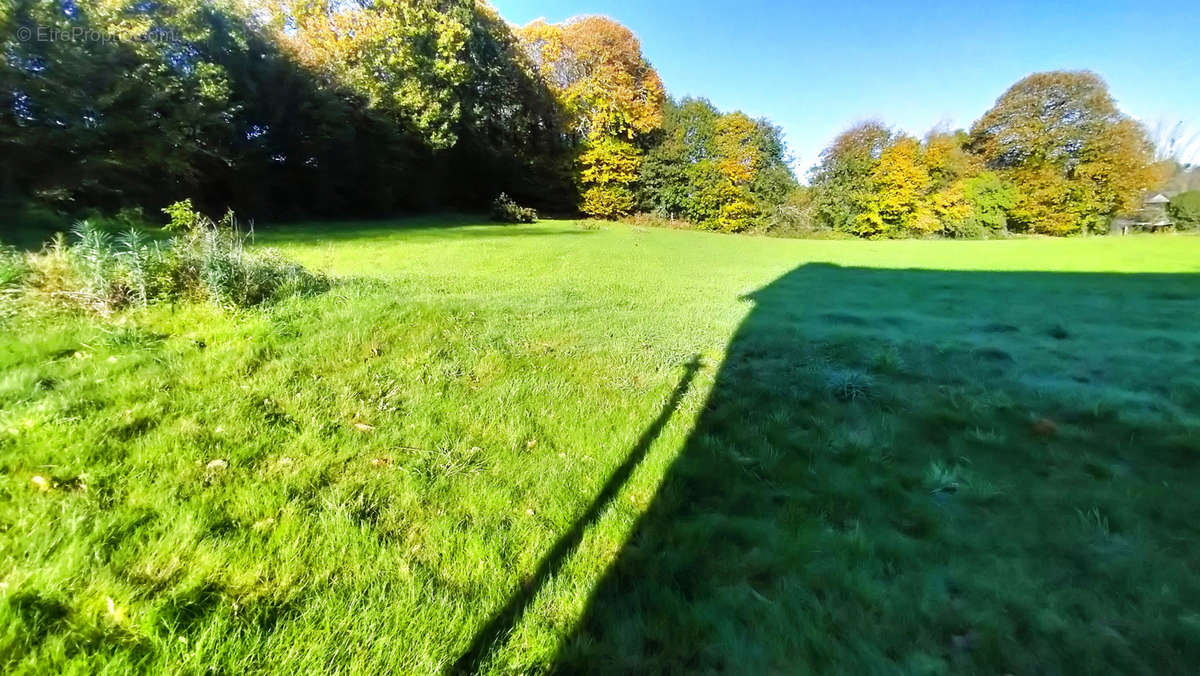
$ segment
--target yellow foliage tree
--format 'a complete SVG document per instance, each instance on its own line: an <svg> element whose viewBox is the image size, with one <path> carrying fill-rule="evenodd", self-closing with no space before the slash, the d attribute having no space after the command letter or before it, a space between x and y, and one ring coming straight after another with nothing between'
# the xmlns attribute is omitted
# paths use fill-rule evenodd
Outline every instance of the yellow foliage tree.
<svg viewBox="0 0 1200 676"><path fill-rule="evenodd" d="M640 151L626 139L609 136L604 136L586 145L579 158L580 173L579 179L584 188L582 195L581 210L593 216L611 219L630 213L635 205L634 195L628 186L636 180L641 159Z"/></svg>
<svg viewBox="0 0 1200 676"><path fill-rule="evenodd" d="M748 187L762 169L763 157L758 147L760 134L758 124L743 113L735 112L718 117L714 126L713 142L717 170L726 184L717 189L713 196L719 203L718 214L714 221L716 229L728 232L737 232L747 229L758 214L758 209Z"/></svg>
<svg viewBox="0 0 1200 676"><path fill-rule="evenodd" d="M751 182L760 168L761 156L757 148L759 133L757 124L742 112L735 112L719 117L716 123L714 139L718 160L718 167L723 175L736 186L745 186Z"/></svg>
<svg viewBox="0 0 1200 676"><path fill-rule="evenodd" d="M920 143L912 137L901 136L883 149L878 160L871 169L870 177L874 190L867 208L858 218L858 233L870 237L891 237L906 234L922 234L936 231L939 226L937 218L929 207L926 196L932 182L928 169L922 162Z"/></svg>
<svg viewBox="0 0 1200 676"><path fill-rule="evenodd" d="M536 21L518 30L518 34L532 60L556 94L583 149L578 158L579 181L583 198L580 207L586 214L611 219L629 213L635 207L631 187L636 178L642 155L633 141L661 125L665 95L658 75L644 58L637 37L627 28L605 17L581 17L559 25Z"/></svg>

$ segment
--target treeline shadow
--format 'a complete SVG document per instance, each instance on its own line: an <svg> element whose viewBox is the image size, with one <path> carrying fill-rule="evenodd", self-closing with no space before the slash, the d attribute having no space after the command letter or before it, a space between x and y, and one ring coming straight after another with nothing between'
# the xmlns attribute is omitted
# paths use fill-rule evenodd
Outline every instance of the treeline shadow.
<svg viewBox="0 0 1200 676"><path fill-rule="evenodd" d="M487 216L475 214L434 214L399 218L347 221L313 221L272 223L256 226L255 235L264 242L321 243L352 240L359 243L376 239L391 239L397 232L413 238L426 236L442 240L448 238L474 239L483 238L510 238L552 236L587 236L600 231L581 228L565 228L538 224L512 224L490 221Z"/></svg>
<svg viewBox="0 0 1200 676"><path fill-rule="evenodd" d="M595 588L574 632L562 642L551 668L560 673L886 673L963 671L985 673L1180 672L1200 660L1194 610L1200 602L1200 581L1188 569L1200 556L1200 475L1195 472L1200 450L1200 275L959 272L847 268L811 263L751 294L753 308L735 333L698 423L617 559Z"/></svg>

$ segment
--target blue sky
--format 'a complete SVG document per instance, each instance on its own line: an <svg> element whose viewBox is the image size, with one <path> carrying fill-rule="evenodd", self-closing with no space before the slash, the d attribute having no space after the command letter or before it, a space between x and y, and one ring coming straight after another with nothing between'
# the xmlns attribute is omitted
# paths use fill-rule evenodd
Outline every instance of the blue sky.
<svg viewBox="0 0 1200 676"><path fill-rule="evenodd" d="M1029 72L1057 69L1091 69L1105 78L1122 109L1151 126L1183 121L1194 135L1200 132L1200 2L1055 2L944 2L906 3L869 0L812 3L752 0L718 2L711 0L492 0L504 18L518 26L540 17L556 22L580 14L604 14L630 27L640 37L645 55L658 70L671 96L704 95L720 108L768 117L783 128L798 171L804 172L834 135L857 120L876 118L918 135L938 124L964 128L985 112L1006 88Z"/></svg>

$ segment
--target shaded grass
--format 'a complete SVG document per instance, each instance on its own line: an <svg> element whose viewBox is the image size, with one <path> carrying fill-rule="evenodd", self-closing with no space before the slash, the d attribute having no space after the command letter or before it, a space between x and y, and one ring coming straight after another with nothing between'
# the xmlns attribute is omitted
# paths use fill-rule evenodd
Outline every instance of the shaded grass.
<svg viewBox="0 0 1200 676"><path fill-rule="evenodd" d="M1156 354L1152 365L1142 358L1135 335L1155 335L1157 309L1129 307L1096 298L1115 291L1141 296L1196 288L1192 277L877 270L809 264L754 293L755 307L736 332L702 415L615 564L593 593L583 620L557 659L564 672L775 672L797 667L856 674L889 667L910 672L990 671L1015 673L1177 671L1200 655L1191 624L1200 589L1188 570L1197 553L1195 528L1175 506L1189 501L1197 458L1195 380L1181 374L1195 372L1194 353ZM1038 291L1040 300L1073 325L1078 342L1058 356L1032 315L991 294L1006 287ZM863 321L831 323L823 310L836 308ZM1003 319L1002 343L977 318ZM971 301L970 310L943 311L943 299ZM907 311L902 323L886 317L902 301Z"/></svg>
<svg viewBox="0 0 1200 676"><path fill-rule="evenodd" d="M1195 461L1200 384L1199 239L1182 237L982 242L795 242L610 226L591 232L568 222L492 227L453 219L401 224L323 224L262 231L258 239L313 267L350 278L327 293L245 313L182 304L128 312L111 321L55 313L0 316L0 667L7 671L441 671L460 659L495 615L523 593L530 599L473 664L485 671L967 671L1179 671L1196 660L1199 591L1186 566L1197 559ZM597 517L583 519L661 411L697 353L707 365ZM553 575L539 576L539 564L582 523Z"/></svg>

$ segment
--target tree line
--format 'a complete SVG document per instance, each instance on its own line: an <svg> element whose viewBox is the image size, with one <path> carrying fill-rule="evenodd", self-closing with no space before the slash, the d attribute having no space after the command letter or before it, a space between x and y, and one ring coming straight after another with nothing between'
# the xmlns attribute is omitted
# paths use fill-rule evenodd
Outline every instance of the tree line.
<svg viewBox="0 0 1200 676"><path fill-rule="evenodd" d="M920 140L872 121L846 130L824 151L806 186L795 180L779 127L739 112L722 112L702 98L671 99L632 31L607 17L590 17L513 27L480 0L12 0L0 10L0 198L6 203L36 203L66 213L144 208L148 214L185 197L211 212L230 208L262 218L371 216L438 208L480 209L501 193L545 211L615 218L641 211L727 232L828 230L861 237L942 236L977 237L1013 230L1061 235L1101 230L1113 215L1134 208L1142 192L1163 181L1168 168L1156 162L1145 129L1117 109L1102 80L1089 72L1036 74L1014 85L969 131L936 131Z"/></svg>
<svg viewBox="0 0 1200 676"><path fill-rule="evenodd" d="M977 237L1013 232L1065 235L1106 231L1113 216L1136 210L1145 191L1160 185L1180 167L1171 162L1155 160L1155 148L1143 126L1118 110L1103 80L1092 72L1037 72L1012 85L968 131L932 131L922 141L877 122L860 123L839 135L820 157L805 204L810 225L870 238L933 235Z"/></svg>
<svg viewBox="0 0 1200 676"><path fill-rule="evenodd" d="M572 209L577 197L571 174L573 145L559 101L533 66L511 28L488 6L466 0L276 0L250 3L233 0L14 0L0 11L4 58L0 68L0 191L8 201L30 200L68 212L144 207L149 214L184 197L217 214L229 206L245 214L276 219L384 215L409 210L480 206L502 191L553 209ZM76 29L104 39L70 39Z"/></svg>

